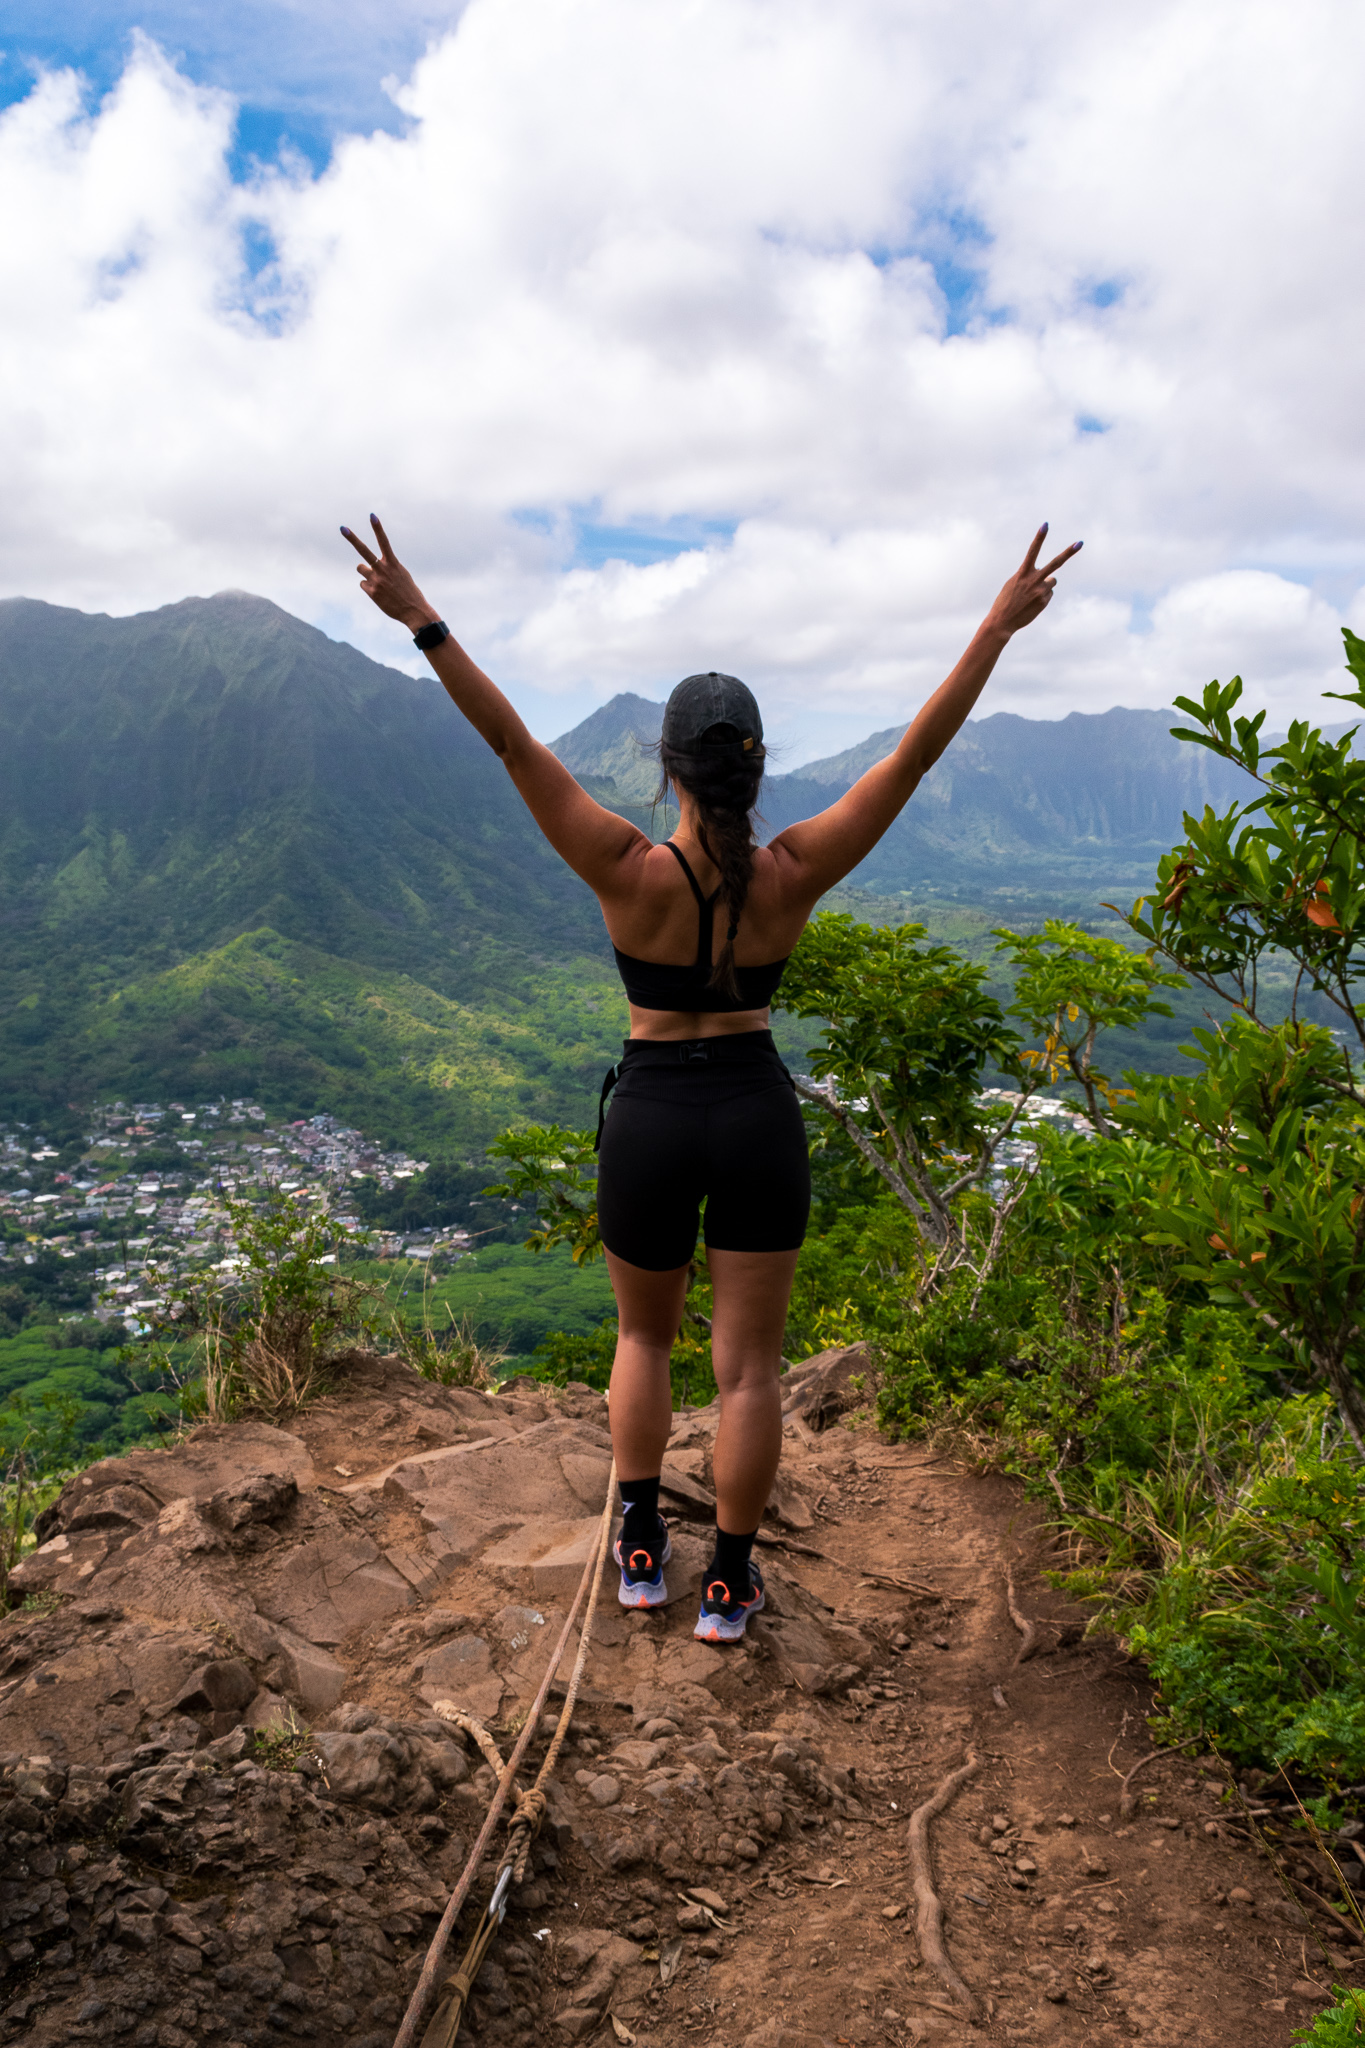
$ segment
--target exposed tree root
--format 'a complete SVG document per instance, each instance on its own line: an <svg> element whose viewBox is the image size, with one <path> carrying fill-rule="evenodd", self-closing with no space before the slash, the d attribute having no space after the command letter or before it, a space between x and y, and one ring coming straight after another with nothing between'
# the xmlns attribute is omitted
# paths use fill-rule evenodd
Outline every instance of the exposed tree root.
<svg viewBox="0 0 1365 2048"><path fill-rule="evenodd" d="M1123 1778L1120 1791L1119 1808L1121 1819L1125 1820L1131 1817L1136 1805L1136 1797L1130 1790L1132 1780L1151 1763L1161 1758L1170 1756L1190 1745L1180 1744L1152 1751L1140 1759Z"/></svg>
<svg viewBox="0 0 1365 2048"><path fill-rule="evenodd" d="M1006 1564L1007 1601L1010 1619L1023 1638L1010 1668L1017 1668L1034 1654L1040 1641L1040 1630L1038 1624L1023 1614L1016 1601L1012 1566Z"/></svg>
<svg viewBox="0 0 1365 2048"><path fill-rule="evenodd" d="M917 1909L917 1937L922 1957L972 2020L980 2018L979 2003L956 1971L944 1942L942 1906L934 1886L929 1834L931 1822L948 1807L963 1784L974 1776L980 1766L975 1752L969 1748L964 1764L944 1778L926 1801L916 1808L909 1822L908 1839Z"/></svg>
<svg viewBox="0 0 1365 2048"><path fill-rule="evenodd" d="M830 1553L787 1537L760 1530L754 1539L758 1545L781 1548L795 1554L833 1563L850 1573L855 1573L866 1579L928 1599L936 1600L942 1597L940 1589L877 1571L865 1565L855 1565Z"/></svg>

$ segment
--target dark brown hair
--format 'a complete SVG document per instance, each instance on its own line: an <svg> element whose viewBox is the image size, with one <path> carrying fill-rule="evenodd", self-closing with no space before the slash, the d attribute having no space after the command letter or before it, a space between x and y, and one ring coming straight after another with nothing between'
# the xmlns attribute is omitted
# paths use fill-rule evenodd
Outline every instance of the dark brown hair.
<svg viewBox="0 0 1365 2048"><path fill-rule="evenodd" d="M739 994L734 957L734 943L750 885L756 844L753 823L766 758L763 744L745 743L735 727L723 723L706 729L694 750L684 751L658 743L662 775L656 802L666 800L671 783L685 791L697 805L699 838L703 851L720 872L720 896L728 919L725 944L713 967L708 986L732 998Z"/></svg>

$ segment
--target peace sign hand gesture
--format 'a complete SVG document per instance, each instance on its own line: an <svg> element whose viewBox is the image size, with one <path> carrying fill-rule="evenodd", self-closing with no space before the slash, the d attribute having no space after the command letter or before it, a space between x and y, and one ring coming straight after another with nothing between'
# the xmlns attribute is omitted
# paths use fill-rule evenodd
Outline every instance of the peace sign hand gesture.
<svg viewBox="0 0 1365 2048"><path fill-rule="evenodd" d="M377 555L345 525L339 530L363 559L357 566L361 587L383 613L407 625L414 633L424 625L438 621L439 615L426 601L410 573L397 559L377 516L370 514L370 521L381 552Z"/></svg>
<svg viewBox="0 0 1365 2048"><path fill-rule="evenodd" d="M1049 527L1045 523L1037 532L1018 571L1006 582L987 615L985 626L1008 637L1036 619L1050 602L1055 586L1055 572L1083 547L1083 542L1073 543L1041 568L1037 567L1037 558Z"/></svg>

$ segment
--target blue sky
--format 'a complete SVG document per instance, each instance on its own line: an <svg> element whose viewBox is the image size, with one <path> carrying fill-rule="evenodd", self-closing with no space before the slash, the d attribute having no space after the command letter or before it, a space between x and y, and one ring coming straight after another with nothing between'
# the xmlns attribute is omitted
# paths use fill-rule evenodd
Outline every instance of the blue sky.
<svg viewBox="0 0 1365 2048"><path fill-rule="evenodd" d="M1365 399L1350 348L1365 298L1365 146L1352 83L1365 65L1365 16L1347 0L1152 1L1141 11L849 0L490 0L123 6L10 0L0 60L0 172L8 202L0 253L0 427L9 473L0 512L0 592L122 612L228 587L254 589L389 661L410 655L355 592L335 528L377 508L464 639L552 734L620 688L660 696L679 673L716 666L753 680L793 763L906 717L955 658L1040 518L1087 545L1046 618L1007 653L983 707L1044 716L1170 699L1236 669L1281 725L1336 679L1343 621L1365 631ZM87 80L83 101L37 80L69 65Z"/></svg>
<svg viewBox="0 0 1365 2048"><path fill-rule="evenodd" d="M157 1L135 8L92 0L9 0L3 15L3 61L0 65L0 105L25 97L37 66L77 68L97 95L109 90L123 70L137 29L152 38L199 83L228 90L239 102L237 168L253 154L272 158L286 141L318 168L325 163L338 132L402 131L403 118L381 86L387 76L406 76L432 37L458 18L460 7L399 4L365 7L343 0L334 7L272 5L268 0L243 0L233 5Z"/></svg>

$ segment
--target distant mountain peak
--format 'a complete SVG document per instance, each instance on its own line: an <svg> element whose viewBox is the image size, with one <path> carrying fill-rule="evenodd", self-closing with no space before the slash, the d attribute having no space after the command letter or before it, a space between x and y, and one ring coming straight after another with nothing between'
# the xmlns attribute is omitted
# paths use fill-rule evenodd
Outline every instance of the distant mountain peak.
<svg viewBox="0 0 1365 2048"><path fill-rule="evenodd" d="M664 704L623 691L593 712L577 726L550 743L551 749L575 777L612 785L601 794L629 803L652 802L659 780L658 762L652 751L661 733Z"/></svg>

